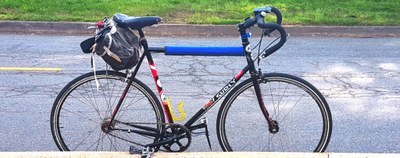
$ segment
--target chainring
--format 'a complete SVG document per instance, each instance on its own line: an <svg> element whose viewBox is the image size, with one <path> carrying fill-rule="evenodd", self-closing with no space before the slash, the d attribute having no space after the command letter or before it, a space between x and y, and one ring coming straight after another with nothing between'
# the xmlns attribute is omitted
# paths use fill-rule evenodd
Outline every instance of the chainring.
<svg viewBox="0 0 400 158"><path fill-rule="evenodd" d="M170 125L164 129L163 134L164 136L162 140L160 141L170 141L170 142L163 145L163 148L168 151L171 152L182 152L186 150L187 150L190 145L192 137L191 134L190 130L186 127L182 125L178 124L172 124Z"/></svg>

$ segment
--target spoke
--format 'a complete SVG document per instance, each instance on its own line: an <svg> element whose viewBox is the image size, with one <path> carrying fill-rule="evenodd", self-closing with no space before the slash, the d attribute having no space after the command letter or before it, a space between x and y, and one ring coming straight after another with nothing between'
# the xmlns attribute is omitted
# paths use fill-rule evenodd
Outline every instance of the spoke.
<svg viewBox="0 0 400 158"><path fill-rule="evenodd" d="M138 102L147 97L144 95L136 101L134 102L133 101L135 100L133 98L137 98L135 97L139 95L136 94L140 94L140 90L139 92L138 90L134 96L131 100L131 102L127 104L129 105L125 107L126 109L132 105L136 105L133 103L137 103Z"/></svg>
<svg viewBox="0 0 400 158"><path fill-rule="evenodd" d="M102 118L102 117L98 108L95 104L94 106L95 102L94 104L93 101L90 99L86 99L90 104L96 111L99 117ZM86 96L90 98L90 96L87 91L85 85L80 86L85 90L86 90ZM84 95L81 93L80 92L78 89L75 90L79 93L80 93L80 94L83 98Z"/></svg>
<svg viewBox="0 0 400 158"><path fill-rule="evenodd" d="M285 151L284 147L285 148L284 146L288 143L283 143L283 139L282 138L284 137L279 137L278 136L277 141L281 142L279 144L281 145L277 146L281 148L280 149L281 151ZM287 147L286 146L286 148L287 148Z"/></svg>
<svg viewBox="0 0 400 158"><path fill-rule="evenodd" d="M91 102L87 99L84 99L86 98L81 95L83 94L80 94L84 100L88 101L86 102L79 99L77 99L81 97L74 97L75 94L71 93L70 92L70 96L74 98L79 102L80 102L85 105L89 104L90 105L93 107L94 107L93 103ZM69 99L67 101L67 99L63 102L66 103L69 105L74 106L71 104L67 102L71 99ZM79 94L79 90L76 89L76 92L77 90Z"/></svg>
<svg viewBox="0 0 400 158"><path fill-rule="evenodd" d="M87 101L84 101L80 99L77 99L81 97L75 97L75 94L71 93L70 93L69 97L73 97L74 98L78 101L86 105L87 104L91 104L91 102L86 99L83 99ZM84 98L83 95L82 98ZM69 98L68 100L70 100Z"/></svg>
<svg viewBox="0 0 400 158"><path fill-rule="evenodd" d="M100 118L104 118L105 117L101 115L100 113L99 106L98 108L99 104L97 102L97 100L94 94L96 94L95 90L96 91L98 92L101 90L97 90L97 88L96 84L94 88L93 86L93 82L89 82L91 83L89 84L90 86L91 93L93 97L94 105L97 112L98 110L98 114Z"/></svg>
<svg viewBox="0 0 400 158"><path fill-rule="evenodd" d="M255 90L252 86L250 80L236 89L233 93L228 96L226 103L228 103L222 110L222 116L218 119L224 121L224 128L220 129L222 133L223 145L235 151L269 151L273 152L278 151L299 152L312 151L312 147L320 147L319 141L323 135L321 137L321 119L317 117L320 115L318 108L319 102L314 100L315 93L309 92L307 83L304 83L296 78L281 76L278 74L277 76L265 77L265 81L260 83L260 87L263 93L262 96L265 101L265 105L271 111L270 115L273 120L278 122L279 131L273 135L268 128L268 124L261 121L263 117L262 113L257 110L254 107L250 108L246 105L255 103ZM240 117L249 115L252 116L245 119ZM237 129L238 126L246 130ZM248 135L253 137L246 137Z"/></svg>
<svg viewBox="0 0 400 158"><path fill-rule="evenodd" d="M116 98L114 99L118 98L118 94L115 98L114 95L114 88L119 86L116 85L116 81L119 81L117 80L112 80L112 78L105 77L104 79L107 80L104 82L107 82L105 87L103 91L102 90L102 94L104 98L106 106L106 110L104 112L104 118L108 117L106 116L111 116L112 110L113 105L116 105L111 103L111 99ZM110 88L110 84L113 89L111 91ZM102 86L101 82L100 85L101 86ZM106 94L107 93L109 94Z"/></svg>
<svg viewBox="0 0 400 158"><path fill-rule="evenodd" d="M97 92L101 93L101 97L103 101L102 102L102 103L105 108L105 110L103 114L103 118L105 118L109 115L111 107L110 106L110 101L109 103L110 96L109 96L105 93L109 93L109 90L107 88L103 88L103 87L107 87L109 86L109 82L107 78L103 78L107 81L104 82L106 82L106 86L103 86L101 79L104 79L102 78L98 78L99 82L99 91Z"/></svg>
<svg viewBox="0 0 400 158"><path fill-rule="evenodd" d="M289 85L287 82L285 89L284 87L284 91L279 99L277 107L277 116L275 117L279 118L280 112L280 108L281 102L283 98L286 93L287 90L289 86Z"/></svg>
<svg viewBox="0 0 400 158"><path fill-rule="evenodd" d="M123 115L124 117L124 115L128 110L128 108L134 105L136 105L134 104L140 101L144 98L147 98L144 96L142 97L138 100L134 102L133 103L134 99L133 100L132 98L130 103L126 105L127 104L122 103L127 106L123 106L123 108L121 105L120 114L116 117L119 117L116 119L120 119ZM127 96L129 95L128 93ZM138 91L137 93L139 93ZM136 96L138 95L134 95ZM137 97L133 97L135 98Z"/></svg>
<svg viewBox="0 0 400 158"><path fill-rule="evenodd" d="M121 95L119 91L123 91L127 84L121 80L117 80L120 76L111 77L106 77L100 74L98 79L102 83L98 92L92 76L84 78L78 81L71 87L72 91L68 94L63 102L58 105L61 109L58 115L60 128L58 128L60 134L64 139L61 145L66 146L72 150L110 150L114 151L123 150L131 145L143 147L147 144L152 143L157 139L155 137L143 134L138 134L134 132L128 132L128 129L137 130L141 129L130 126L136 124L145 126L158 131L153 133L155 134L159 132L160 123L154 110L158 110L151 106L151 96L145 95L148 93L139 87L135 87L136 83L129 85L131 88L127 93L119 112L115 118L115 126L113 126L115 130L111 130L105 133L101 130L101 125L105 118L109 117L112 113L113 108L119 100ZM147 130L143 130L145 133Z"/></svg>
<svg viewBox="0 0 400 158"><path fill-rule="evenodd" d="M75 150L79 147L80 147L81 144L86 141L89 137L90 136L94 133L96 132L92 131L83 139L81 139L83 140L79 142L81 143L78 143L76 147L73 149ZM74 141L73 140L73 142L74 142Z"/></svg>
<svg viewBox="0 0 400 158"><path fill-rule="evenodd" d="M86 116L79 114L73 112L69 110L63 108L63 110L72 114L76 116L80 116L79 117L87 120L97 124L98 122L90 118L87 118ZM64 116L64 115L65 114L61 115ZM68 102L67 104L69 104Z"/></svg>
<svg viewBox="0 0 400 158"><path fill-rule="evenodd" d="M111 110L109 111L111 111L112 106L111 103L111 99L113 95L114 91L113 91L116 86L112 86L113 90L110 90L110 84L112 83L109 83L110 81L107 77L106 75L105 79L107 83L106 84L107 87L106 87L108 90L109 97L105 97L105 99L107 103L107 111ZM106 94L103 95L106 96Z"/></svg>
<svg viewBox="0 0 400 158"><path fill-rule="evenodd" d="M107 135L107 137L110 142L109 151L117 151L116 145L114 144L118 144L116 142L116 139L115 137L111 138L110 135ZM113 141L114 139L115 141Z"/></svg>
<svg viewBox="0 0 400 158"><path fill-rule="evenodd" d="M284 121L288 115L300 101L303 97L305 95L302 95L296 102L292 107L284 116L280 121L280 122L284 122Z"/></svg>
<svg viewBox="0 0 400 158"><path fill-rule="evenodd" d="M127 85L121 86L122 85L117 85L117 84L115 81L113 88L113 92L115 87L120 87L119 89L115 91L116 93L115 95L117 96L115 97L110 96L110 98L114 98L114 99L111 105L111 109L112 107L116 107L116 106L118 103L121 97L123 92L126 87L125 86ZM115 80L118 81L120 80ZM114 93L113 94L114 96Z"/></svg>
<svg viewBox="0 0 400 158"><path fill-rule="evenodd" d="M103 145L104 140L103 142L105 136L107 135L101 132L99 135L99 137L95 143L88 147L86 150L88 150L94 146L96 143L96 151L98 151L99 147L100 144L101 146L101 150L105 149L103 147L104 143ZM100 142L102 143L99 143Z"/></svg>
<svg viewBox="0 0 400 158"><path fill-rule="evenodd" d="M273 116L272 114L273 117L276 116L276 109L277 107L275 105L275 101L274 96L272 92L273 91L271 87L271 82L268 82L269 91L271 95L272 104L274 111Z"/></svg>

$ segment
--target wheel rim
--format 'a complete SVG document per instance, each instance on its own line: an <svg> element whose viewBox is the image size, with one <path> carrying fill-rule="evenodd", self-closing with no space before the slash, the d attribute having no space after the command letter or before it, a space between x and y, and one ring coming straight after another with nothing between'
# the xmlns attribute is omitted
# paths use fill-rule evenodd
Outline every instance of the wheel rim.
<svg viewBox="0 0 400 158"><path fill-rule="evenodd" d="M112 105L116 105L126 83L123 76L115 76L97 75L100 86L98 92L93 76L83 79L71 86L69 90L61 98L58 104L64 104L58 107L54 110L60 115L55 114L53 119L55 119L54 124L56 143L64 150L95 151L127 151L131 145L138 146L154 142L154 138L147 137L136 134L121 131L109 130L105 130L105 124L110 117L113 109ZM155 120L161 120L160 113L156 108L151 106L156 104L149 94L140 86L134 82L131 87L118 113L114 122L112 123L114 128L123 129L133 129L128 124L133 124L146 126L161 129L161 124Z"/></svg>
<svg viewBox="0 0 400 158"><path fill-rule="evenodd" d="M330 129L330 116L325 108L316 103L325 104L314 92L311 88L298 81L283 77L269 77L260 85L265 103L272 119L278 122L280 129L275 135L269 132L267 123L259 108L252 83L253 82L249 82L240 88L226 103L227 107L223 109L222 113L227 116L221 118L220 123L221 130L219 130L222 140L223 149L230 151L275 151L298 152L302 152L323 151L329 141ZM228 107L229 103L233 105Z"/></svg>

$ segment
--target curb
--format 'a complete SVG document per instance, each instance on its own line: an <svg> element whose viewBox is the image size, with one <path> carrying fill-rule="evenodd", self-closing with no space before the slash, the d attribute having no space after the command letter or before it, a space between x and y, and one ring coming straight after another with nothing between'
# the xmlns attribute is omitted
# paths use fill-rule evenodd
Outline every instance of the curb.
<svg viewBox="0 0 400 158"><path fill-rule="evenodd" d="M266 158L399 158L400 154L391 154L383 153L385 154L375 153L310 153L270 152L194 152L172 153L164 153L155 153L150 156L153 158L255 158L259 157ZM140 158L141 156L136 154L132 155L127 152L0 152L0 157L5 158L23 158L27 157L32 158L112 158Z"/></svg>
<svg viewBox="0 0 400 158"><path fill-rule="evenodd" d="M284 27L291 36L298 37L316 36L333 37L366 37L364 38L373 37L400 37L400 26L312 26L290 25L284 25ZM57 35L93 35L93 30L88 30L87 27L95 25L94 23L78 22L45 22L23 21L0 21L0 33L22 34ZM234 37L238 36L236 25L196 25L174 24L161 24L156 27L151 27L145 28L148 36L161 36L184 37L194 36L197 37Z"/></svg>

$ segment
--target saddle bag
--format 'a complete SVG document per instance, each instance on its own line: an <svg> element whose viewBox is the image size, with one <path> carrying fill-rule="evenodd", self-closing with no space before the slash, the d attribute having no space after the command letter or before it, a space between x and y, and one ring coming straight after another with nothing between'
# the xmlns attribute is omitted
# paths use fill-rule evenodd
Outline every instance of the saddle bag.
<svg viewBox="0 0 400 158"><path fill-rule="evenodd" d="M106 27L96 34L96 36L86 40L81 43L81 47L84 53L88 53L90 52L95 53L101 57L112 69L117 70L130 69L135 66L138 62L141 52L139 37L134 31L129 28L124 27L120 27L115 24L111 21L111 24L108 24Z"/></svg>

